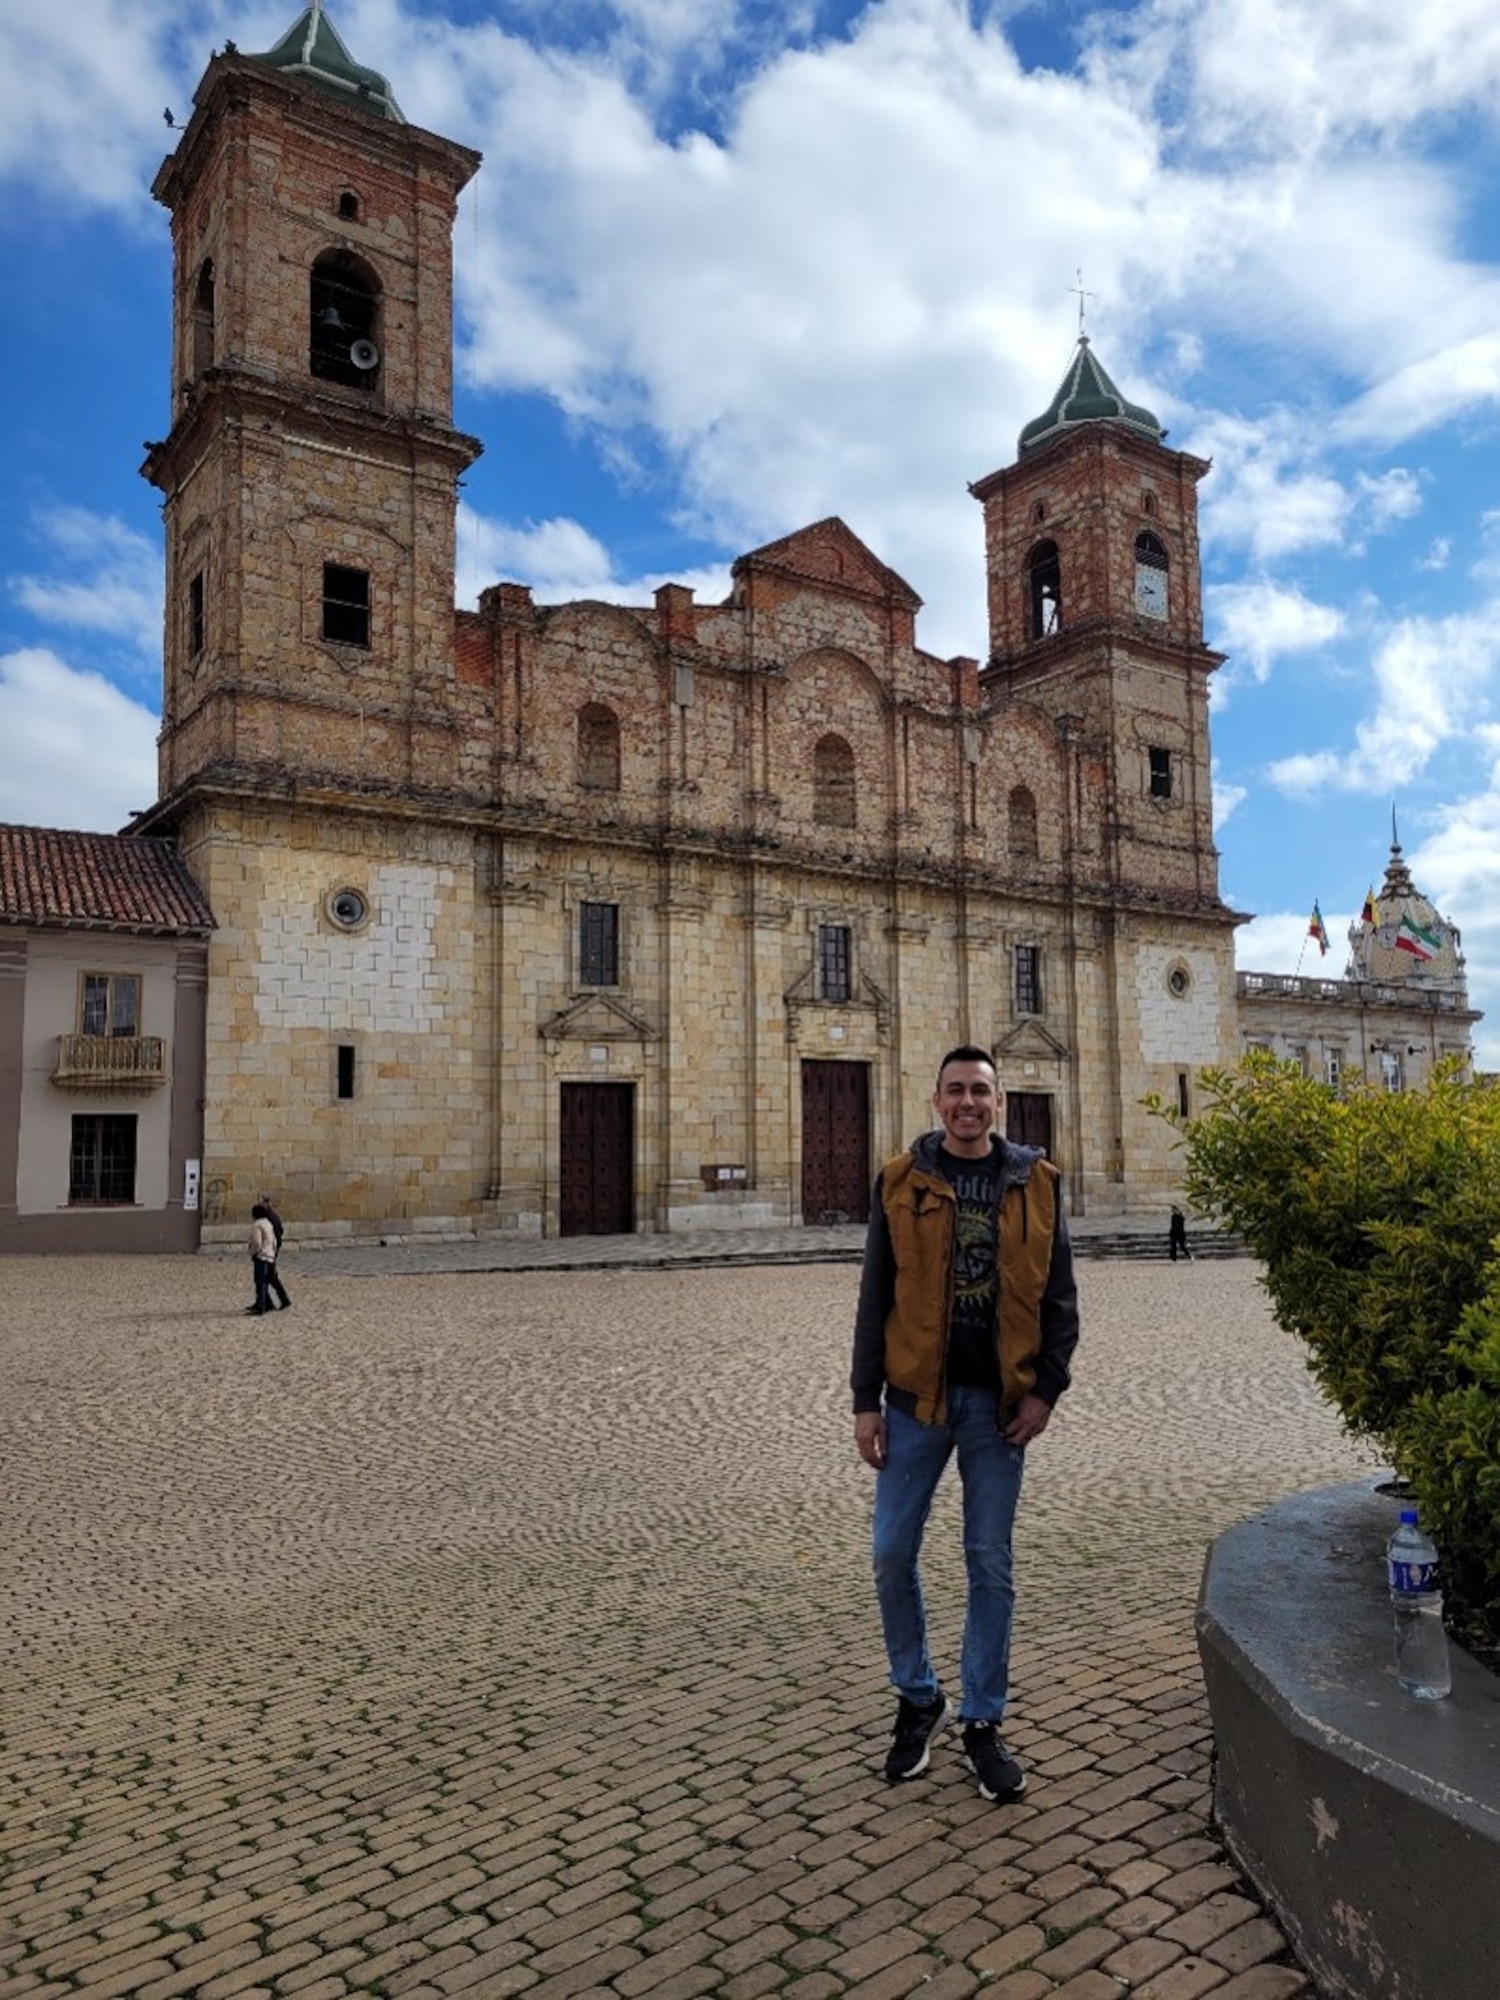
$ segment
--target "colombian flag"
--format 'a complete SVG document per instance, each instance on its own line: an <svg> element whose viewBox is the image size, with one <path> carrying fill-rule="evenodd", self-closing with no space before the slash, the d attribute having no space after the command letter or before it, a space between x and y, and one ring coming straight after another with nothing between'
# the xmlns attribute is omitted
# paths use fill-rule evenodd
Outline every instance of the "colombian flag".
<svg viewBox="0 0 1500 2000"><path fill-rule="evenodd" d="M1308 936L1317 941L1321 955L1326 955L1330 947L1328 933L1317 901L1315 900L1312 915L1309 923Z"/></svg>

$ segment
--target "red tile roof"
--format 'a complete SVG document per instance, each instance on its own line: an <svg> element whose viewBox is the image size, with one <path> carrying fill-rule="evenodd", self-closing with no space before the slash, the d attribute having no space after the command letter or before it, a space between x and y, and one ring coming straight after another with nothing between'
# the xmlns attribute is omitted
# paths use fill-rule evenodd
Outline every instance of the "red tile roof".
<svg viewBox="0 0 1500 2000"><path fill-rule="evenodd" d="M163 934L207 932L215 927L211 909L174 846L163 840L0 824L0 923L114 929Z"/></svg>

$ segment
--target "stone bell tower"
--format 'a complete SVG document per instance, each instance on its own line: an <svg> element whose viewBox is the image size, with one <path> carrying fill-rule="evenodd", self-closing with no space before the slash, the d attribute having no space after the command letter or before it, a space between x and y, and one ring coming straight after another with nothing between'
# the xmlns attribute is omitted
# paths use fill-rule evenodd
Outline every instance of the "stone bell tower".
<svg viewBox="0 0 1500 2000"><path fill-rule="evenodd" d="M354 61L318 4L265 54L216 54L197 90L192 117L153 187L173 219L172 427L143 468L164 497L167 579L159 801L135 827L174 836L218 921L210 950L204 1158L205 1226L237 1231L257 1189L274 1187L299 1225L393 1227L409 1216L470 1216L492 1174L486 1093L475 1080L493 1035L481 1004L485 912L467 809L492 758L481 689L461 683L455 649L454 548L457 481L480 447L452 425L452 237L457 197L479 163L474 151L406 122L384 77Z"/></svg>
<svg viewBox="0 0 1500 2000"><path fill-rule="evenodd" d="M1163 1131L1140 1108L1149 1092L1191 1113L1199 1068L1232 1061L1237 1051L1233 929L1239 918L1221 902L1212 821L1208 685L1222 657L1204 645L1196 489L1209 464L1167 447L1156 416L1120 394L1083 334L1049 408L1022 430L1015 462L971 487L984 509L990 648L980 687L996 714L1015 704L1049 717L1068 764L1067 898L1077 918L1078 1033L1094 1040L1100 1085L1081 1122L1102 1137L1109 1177L1122 1186L1169 1185L1173 1169Z"/></svg>
<svg viewBox="0 0 1500 2000"><path fill-rule="evenodd" d="M279 789L287 778L376 786L441 780L451 747L455 483L480 446L452 428L452 232L457 195L479 165L472 150L406 123L384 78L354 62L317 4L265 55L216 54L195 96L193 115L152 190L173 216L172 428L142 468L164 495L167 559L161 799L175 800L211 774L215 786Z"/></svg>
<svg viewBox="0 0 1500 2000"><path fill-rule="evenodd" d="M1168 448L1153 413L1126 400L1108 377L1084 333L1050 407L1022 430L1016 462L971 488L984 507L990 647L985 685L997 698L1025 698L1072 717L1095 739L1109 746L1103 863L1116 885L1207 902L1217 900L1217 859L1212 840L1208 711L1208 679L1223 657L1204 646L1196 490L1208 462Z"/></svg>

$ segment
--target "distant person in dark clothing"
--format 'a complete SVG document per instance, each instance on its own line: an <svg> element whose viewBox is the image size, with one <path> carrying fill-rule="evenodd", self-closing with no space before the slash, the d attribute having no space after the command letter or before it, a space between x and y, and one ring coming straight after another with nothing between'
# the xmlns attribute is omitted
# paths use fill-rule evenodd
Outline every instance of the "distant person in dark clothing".
<svg viewBox="0 0 1500 2000"><path fill-rule="evenodd" d="M268 1280L269 1291L276 1293L280 1309L291 1308L291 1299L279 1275L279 1256L285 1232L283 1222L268 1195L262 1193L259 1198L258 1206L262 1208L274 1234L276 1252Z"/></svg>
<svg viewBox="0 0 1500 2000"><path fill-rule="evenodd" d="M1168 1246L1170 1260L1175 1262L1180 1254L1189 1261L1192 1261L1192 1254L1187 1241L1185 1217L1180 1207L1173 1205L1171 1209Z"/></svg>

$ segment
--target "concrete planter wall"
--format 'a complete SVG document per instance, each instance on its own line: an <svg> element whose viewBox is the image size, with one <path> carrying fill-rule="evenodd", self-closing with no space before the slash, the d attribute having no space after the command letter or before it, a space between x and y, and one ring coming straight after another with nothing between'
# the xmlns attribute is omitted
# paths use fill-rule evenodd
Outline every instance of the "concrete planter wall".
<svg viewBox="0 0 1500 2000"><path fill-rule="evenodd" d="M1365 1482L1290 1498L1222 1536L1209 1552L1198 1611L1198 1635L1217 1747L1216 1808L1227 1846L1271 1906L1328 2000L1493 2000L1500 1991L1500 1679L1455 1648L1453 1695L1440 1703L1419 1702L1404 1694L1395 1678L1383 1555L1398 1506Z"/></svg>

